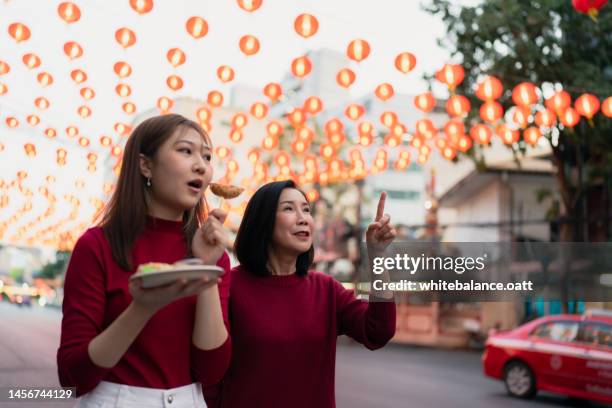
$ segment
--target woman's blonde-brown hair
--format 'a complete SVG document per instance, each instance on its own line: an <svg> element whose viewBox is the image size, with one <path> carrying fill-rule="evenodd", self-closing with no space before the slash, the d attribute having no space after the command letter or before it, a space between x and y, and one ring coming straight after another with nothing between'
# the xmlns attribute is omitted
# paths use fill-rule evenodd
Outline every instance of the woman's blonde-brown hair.
<svg viewBox="0 0 612 408"><path fill-rule="evenodd" d="M147 221L148 212L145 189L146 180L140 170L140 153L153 160L161 145L173 135L175 131L181 127L190 128L198 132L212 148L212 143L209 136L197 123L178 114L168 114L150 118L144 121L135 128L127 141L123 155L121 168L116 187L114 193L102 212L102 217L98 225L103 229L105 237L109 242L114 260L126 271L130 271L135 267L132 263L131 254L134 243L139 235L144 231ZM189 253L193 236L205 218L207 210L206 201L202 198L193 209L185 212L183 216L185 240Z"/></svg>

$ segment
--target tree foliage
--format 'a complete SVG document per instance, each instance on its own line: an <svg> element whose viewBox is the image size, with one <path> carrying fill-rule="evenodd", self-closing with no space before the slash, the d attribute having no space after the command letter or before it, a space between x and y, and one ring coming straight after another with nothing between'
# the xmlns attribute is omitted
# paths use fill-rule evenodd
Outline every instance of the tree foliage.
<svg viewBox="0 0 612 408"><path fill-rule="evenodd" d="M450 50L453 58L465 68L465 79L455 92L467 96L472 103L472 111L468 117L469 122L477 122L480 101L473 95L477 82L486 75L494 75L502 81L505 91L500 101L506 110L512 106L511 90L521 82L533 82L536 86L568 91L574 100L583 93L595 94L601 101L612 94L612 6L603 7L597 22L574 10L570 0L484 0L475 5L458 5L458 2L446 0L431 0L423 9L441 18L446 28L446 36L438 40L439 44ZM612 120L598 113L589 124L584 117L574 129L562 127L544 133L552 148L551 160L556 164L558 185L567 219L575 219L584 212L588 187L605 185L609 191L612 174ZM483 156L476 146L467 153L479 164ZM510 147L517 153L523 153L529 148L523 141Z"/></svg>

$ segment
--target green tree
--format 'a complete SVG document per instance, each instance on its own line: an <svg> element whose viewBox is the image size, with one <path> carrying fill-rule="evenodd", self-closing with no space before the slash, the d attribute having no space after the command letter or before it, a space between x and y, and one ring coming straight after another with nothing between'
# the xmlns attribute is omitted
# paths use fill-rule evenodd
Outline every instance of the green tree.
<svg viewBox="0 0 612 408"><path fill-rule="evenodd" d="M538 86L545 84L562 88L571 94L573 100L587 92L595 95L602 101L612 93L612 6L608 5L601 12L597 22L573 9L571 0L486 0L471 6L460 6L454 0L431 0L423 9L441 18L446 27L446 35L437 42L451 51L452 57L465 68L465 79L455 92L467 96L473 104L467 119L468 123L477 121L480 102L474 95L475 84L485 75L494 75L502 81L505 91L500 101L506 109L512 106L512 88L523 81L531 82ZM610 238L608 209L598 214L592 208L595 201L605 202L608 208L612 179L612 120L598 113L589 124L584 117L574 129L560 127L544 134L552 148L551 159L557 168L556 179L563 206L559 220L560 225L559 238L563 241L588 240L596 235L593 231L594 222L586 222L589 200L591 205L590 216L604 218L605 233L599 235L599 239ZM476 145L466 153L480 168L484 167L483 147ZM524 154L529 147L522 141L511 146L516 155Z"/></svg>
<svg viewBox="0 0 612 408"><path fill-rule="evenodd" d="M60 275L64 272L70 257L71 252L67 251L58 251L56 254L56 258L55 262L51 262L44 265L42 269L37 273L37 276L42 278L49 279L53 279Z"/></svg>

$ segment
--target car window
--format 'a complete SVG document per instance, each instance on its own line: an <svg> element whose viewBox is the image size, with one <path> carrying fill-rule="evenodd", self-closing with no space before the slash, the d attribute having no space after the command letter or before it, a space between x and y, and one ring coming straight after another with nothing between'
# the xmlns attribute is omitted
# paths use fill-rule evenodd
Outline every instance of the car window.
<svg viewBox="0 0 612 408"><path fill-rule="evenodd" d="M558 341L571 342L577 339L579 324L578 322L562 321L557 321L555 322L549 322L542 324L535 328L531 335L537 337Z"/></svg>
<svg viewBox="0 0 612 408"><path fill-rule="evenodd" d="M612 325L607 324L598 322L583 322L581 330L579 336L579 341L590 344L595 346L612 347Z"/></svg>

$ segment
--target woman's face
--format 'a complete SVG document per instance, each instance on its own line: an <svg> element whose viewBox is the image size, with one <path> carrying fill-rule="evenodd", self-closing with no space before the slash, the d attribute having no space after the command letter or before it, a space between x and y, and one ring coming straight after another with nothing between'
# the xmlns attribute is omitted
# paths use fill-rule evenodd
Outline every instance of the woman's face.
<svg viewBox="0 0 612 408"><path fill-rule="evenodd" d="M162 144L152 160L142 157L141 162L141 169L143 176L151 178L151 186L146 188L151 192L149 206L153 216L180 220L184 212L195 207L202 197L212 178L213 169L211 163L212 156L211 148L206 140L194 129L187 127L179 127L170 138Z"/></svg>
<svg viewBox="0 0 612 408"><path fill-rule="evenodd" d="M299 190L292 188L287 188L282 191L279 199L272 239L273 247L278 250L290 253L298 256L303 253L308 251L312 245L313 227L313 220L310 209L310 205L304 196Z"/></svg>

